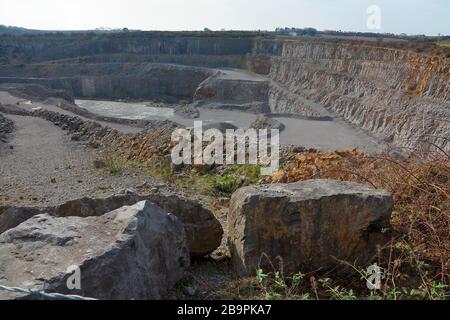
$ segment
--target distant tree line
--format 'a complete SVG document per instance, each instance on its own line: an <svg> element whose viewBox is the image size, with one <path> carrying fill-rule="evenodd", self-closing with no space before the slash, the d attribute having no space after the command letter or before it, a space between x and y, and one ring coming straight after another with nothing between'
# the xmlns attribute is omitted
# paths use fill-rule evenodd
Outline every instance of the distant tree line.
<svg viewBox="0 0 450 320"><path fill-rule="evenodd" d="M405 40L409 41L424 42L428 42L432 43L438 41L443 41L450 40L450 36L440 36L412 35L408 35L404 33L400 34L386 33L362 32L358 32L338 31L330 30L320 31L313 28L305 28L285 27L280 28L276 28L274 33L277 35L294 36L320 36L318 35L327 36L354 37L377 38L387 38Z"/></svg>
<svg viewBox="0 0 450 320"><path fill-rule="evenodd" d="M300 36L314 36L318 34L319 33L317 29L311 28L293 28L286 27L284 28L276 28L275 33L279 35L283 35Z"/></svg>
<svg viewBox="0 0 450 320"><path fill-rule="evenodd" d="M36 37L48 36L53 37L69 37L73 35L89 37L97 35L106 35L113 38L128 38L141 37L146 38L163 37L167 38L180 37L226 37L237 38L260 37L272 38L278 36L289 36L293 37L298 36L327 36L350 37L360 37L381 39L383 38L398 39L416 42L435 43L439 41L450 41L450 36L437 36L415 35L384 33L339 31L329 30L321 31L310 27L306 28L284 27L276 28L275 31L250 31L226 30L214 31L206 27L201 31L178 31L174 32L164 31L152 31L130 30L128 28L118 29L110 29L100 28L95 30L83 31L52 31L34 30L17 27L6 26L0 25L0 36L7 37L21 36Z"/></svg>

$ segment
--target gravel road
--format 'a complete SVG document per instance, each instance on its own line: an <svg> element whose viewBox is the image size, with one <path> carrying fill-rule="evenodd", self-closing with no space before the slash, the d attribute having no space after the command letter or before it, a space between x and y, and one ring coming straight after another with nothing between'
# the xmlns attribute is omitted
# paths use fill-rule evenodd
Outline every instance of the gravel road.
<svg viewBox="0 0 450 320"><path fill-rule="evenodd" d="M64 132L49 122L40 118L9 115L4 116L15 123L16 129L8 145L14 148L3 148L0 152L0 205L44 206L57 205L64 202L87 196L94 197L103 197L127 188L135 187L144 183L157 183L151 179L140 177L135 173L125 172L121 174L112 175L104 170L94 168L93 163L98 151L77 142L73 142Z"/></svg>

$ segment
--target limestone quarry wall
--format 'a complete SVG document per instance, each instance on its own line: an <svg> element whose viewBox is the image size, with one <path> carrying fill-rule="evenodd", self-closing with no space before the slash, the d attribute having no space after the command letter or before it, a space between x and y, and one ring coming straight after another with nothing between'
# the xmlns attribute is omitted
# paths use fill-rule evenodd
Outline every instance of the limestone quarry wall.
<svg viewBox="0 0 450 320"><path fill-rule="evenodd" d="M67 89L78 97L114 99L174 97L178 99L191 99L195 96L205 100L244 104L255 100L273 113L297 113L308 116L323 116L330 112L399 147L411 149L424 144L423 140L428 140L450 152L450 64L449 59L397 48L379 47L377 43L368 44L356 41L335 41L318 38L302 38L298 40L282 40L238 36L230 37L188 36L163 34L150 36L134 34L128 35L90 35L62 36L50 35L30 37L0 37L0 82L12 82L10 76L17 82L36 82L48 85L56 89ZM247 69L268 78L265 83L239 79L215 79L205 82L214 72L210 69L193 66ZM24 64L11 63L14 59L24 61ZM36 64L29 62L48 61ZM3 65L1 59L8 60Z"/></svg>
<svg viewBox="0 0 450 320"><path fill-rule="evenodd" d="M73 95L77 97L105 99L123 99L128 98L132 99L159 98L191 100L199 84L212 74L212 70L201 68L166 64L136 63L127 64L119 63L109 64L39 64L22 67L6 67L0 68L0 82L6 83L10 82L21 83L35 83L48 86L53 89L63 89L68 91Z"/></svg>
<svg viewBox="0 0 450 320"><path fill-rule="evenodd" d="M271 91L271 109L276 112L288 110L303 113L313 112L304 99L318 103L354 124L398 146L406 148L416 148L424 140L428 140L442 147L446 150L450 150L450 68L450 64L448 59L422 55L408 51L351 44L341 44L312 41L295 42L291 41L272 41L262 40L255 43L254 54L271 57L266 60L269 78L278 84ZM258 72L258 68L251 66L252 70ZM288 92L284 94L281 90Z"/></svg>
<svg viewBox="0 0 450 320"><path fill-rule="evenodd" d="M70 35L58 34L52 34L36 36L28 36L16 37L0 36L0 53L4 56L18 57L24 63L69 59L79 59L94 56L106 58L102 62L108 62L109 56L114 56L122 62L129 62L136 57L146 62L168 62L173 62L185 64L204 65L210 60L212 66L228 64L238 67L243 65L243 57L252 52L254 37L240 37L236 36L230 37L194 36L172 33L149 33L115 34L74 34ZM176 61L171 60L175 56L177 57ZM205 59L201 59L202 55Z"/></svg>
<svg viewBox="0 0 450 320"><path fill-rule="evenodd" d="M197 89L194 96L194 101L197 106L203 106L239 109L246 111L260 113L268 113L270 110L267 103L269 82L258 77L249 76L244 72L240 72L230 71L229 75L225 70L219 71L202 82Z"/></svg>
<svg viewBox="0 0 450 320"><path fill-rule="evenodd" d="M173 55L167 54L147 55L141 54L103 54L101 55L95 55L79 58L69 59L69 62L80 63L165 63L214 68L230 68L245 69L247 66L247 60L249 56L245 55L213 55L191 54L177 54Z"/></svg>

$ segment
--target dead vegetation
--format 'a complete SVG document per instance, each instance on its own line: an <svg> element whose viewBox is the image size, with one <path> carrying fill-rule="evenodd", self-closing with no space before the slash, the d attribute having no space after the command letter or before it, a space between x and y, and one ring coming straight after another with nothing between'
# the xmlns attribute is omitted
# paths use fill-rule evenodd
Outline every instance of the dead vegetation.
<svg viewBox="0 0 450 320"><path fill-rule="evenodd" d="M450 156L440 149L434 158L425 160L417 156L402 160L398 160L388 156L368 156L354 149L338 152L323 152L312 150L300 154L266 182L275 183L287 183L310 179L327 178L365 183L377 188L385 189L393 193L395 201L392 223L394 238L391 244L385 248L380 248L378 264L384 271L384 283L380 298L389 299L414 298L441 298L449 294L450 272ZM363 270L358 270L358 274L363 274Z"/></svg>
<svg viewBox="0 0 450 320"><path fill-rule="evenodd" d="M355 149L331 152L298 149L290 152L288 161L283 162L283 168L273 176L258 182L257 167L217 167L205 171L192 169L173 172L169 165L163 159L147 161L124 161L129 165L136 167L144 174L161 178L177 187L194 189L200 194L222 196L228 196L243 183L234 180L249 178L249 183L289 183L304 180L326 178L363 183L392 192L395 200L395 206L392 218L393 240L387 247L380 248L376 261L382 272L382 288L378 291L369 291L366 286L366 270L343 264L341 267L355 271L350 275L343 275L336 270L327 273L287 275L283 273L282 261L273 261L273 272L265 274L259 271L256 277L226 281L223 290L216 290L207 298L224 299L344 299L447 299L450 295L450 156L442 151L435 158L424 160L418 156L400 160L387 156L372 156L364 154ZM218 185L226 189L217 189Z"/></svg>

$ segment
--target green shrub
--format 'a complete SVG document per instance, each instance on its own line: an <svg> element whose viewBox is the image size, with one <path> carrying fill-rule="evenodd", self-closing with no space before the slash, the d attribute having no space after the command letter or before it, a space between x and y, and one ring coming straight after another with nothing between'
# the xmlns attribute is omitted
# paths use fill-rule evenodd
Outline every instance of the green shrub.
<svg viewBox="0 0 450 320"><path fill-rule="evenodd" d="M240 178L236 176L232 175L226 175L222 176L218 176L212 177L215 188L222 196L230 197L240 186Z"/></svg>

